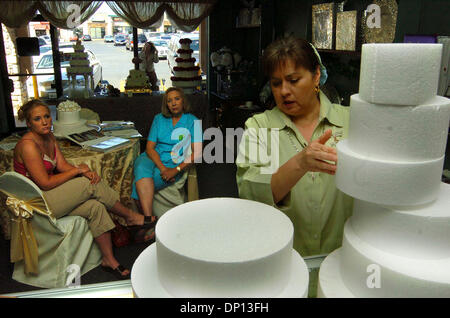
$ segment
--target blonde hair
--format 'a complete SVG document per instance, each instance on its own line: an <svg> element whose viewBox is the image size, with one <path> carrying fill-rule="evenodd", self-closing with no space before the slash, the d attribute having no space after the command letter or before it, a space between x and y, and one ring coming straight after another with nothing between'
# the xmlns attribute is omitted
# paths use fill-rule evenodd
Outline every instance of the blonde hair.
<svg viewBox="0 0 450 318"><path fill-rule="evenodd" d="M191 107L189 101L188 101L184 92L181 88L175 87L171 87L166 90L164 96L163 94L161 113L166 117L172 117L172 114L169 109L167 105L168 101L168 94L173 91L178 91L183 101L183 113L187 113L191 111Z"/></svg>
<svg viewBox="0 0 450 318"><path fill-rule="evenodd" d="M36 99L32 99L26 103L21 106L18 111L18 120L21 121L25 120L29 122L31 114L32 109L33 109L38 106L42 106L46 107L49 111L50 112L49 106L44 102L42 100Z"/></svg>

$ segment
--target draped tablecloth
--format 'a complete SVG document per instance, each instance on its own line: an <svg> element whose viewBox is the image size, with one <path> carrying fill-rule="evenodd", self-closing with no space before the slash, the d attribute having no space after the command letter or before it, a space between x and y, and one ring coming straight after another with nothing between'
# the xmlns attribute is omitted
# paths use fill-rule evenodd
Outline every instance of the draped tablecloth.
<svg viewBox="0 0 450 318"><path fill-rule="evenodd" d="M83 163L87 164L92 169L115 190L119 193L122 203L131 208L133 204L131 197L131 192L133 176L133 165L140 152L138 139L131 139L129 144L113 150L104 153L81 148L81 147L65 139L58 139L58 143L65 158L69 163L76 165ZM5 238L9 240L10 234L9 217L5 203L5 196L0 193L0 222ZM6 150L0 149L0 175L8 171L13 171L13 150ZM16 136L10 136L0 141L0 144L16 143L21 138ZM126 224L123 218L110 214L113 218L118 220L118 222L124 225Z"/></svg>

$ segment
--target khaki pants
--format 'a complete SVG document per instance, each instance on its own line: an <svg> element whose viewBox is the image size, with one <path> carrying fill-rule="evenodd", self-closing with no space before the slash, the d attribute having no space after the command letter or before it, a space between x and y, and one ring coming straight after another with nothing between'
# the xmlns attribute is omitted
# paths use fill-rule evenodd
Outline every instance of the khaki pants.
<svg viewBox="0 0 450 318"><path fill-rule="evenodd" d="M68 181L61 185L51 190L42 192L51 211L56 218L60 218L66 215L86 217L91 232L94 238L116 227L107 210L111 208L119 199L119 195L102 180L96 185L92 185L88 179L84 177L78 177Z"/></svg>

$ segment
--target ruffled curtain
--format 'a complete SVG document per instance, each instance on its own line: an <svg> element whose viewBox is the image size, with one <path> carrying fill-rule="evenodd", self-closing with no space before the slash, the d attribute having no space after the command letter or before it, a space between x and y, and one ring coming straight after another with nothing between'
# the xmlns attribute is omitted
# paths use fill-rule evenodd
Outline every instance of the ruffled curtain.
<svg viewBox="0 0 450 318"><path fill-rule="evenodd" d="M163 22L164 12L167 12L168 17L172 24L178 28L186 32L190 32L196 29L205 18L210 14L213 7L217 0L177 0L167 1L155 0L157 1L136 2L106 1L109 7L120 17L136 28L160 27ZM52 24L59 28L68 29L72 29L86 21L101 5L103 1L38 1L4 1L0 2L1 7L0 14L0 22L11 28L18 28L27 25L35 15L37 10ZM79 19L75 19L74 11L79 9Z"/></svg>
<svg viewBox="0 0 450 318"><path fill-rule="evenodd" d="M37 10L52 24L59 28L68 29L73 29L87 20L99 8L103 1L2 1L0 4L1 8L0 13L0 22L11 28L17 28L25 26L29 23L36 14ZM79 11L79 18L75 18L78 14Z"/></svg>
<svg viewBox="0 0 450 318"><path fill-rule="evenodd" d="M125 2L107 1L108 6L113 10L113 12L126 21L134 27L138 28L142 28L159 27L163 22L165 7L163 3L153 2Z"/></svg>
<svg viewBox="0 0 450 318"><path fill-rule="evenodd" d="M189 3L175 2L165 3L168 7L166 10L168 18L172 24L176 26L179 29L185 32L191 32L195 30L200 24L211 12L216 1L209 1L211 2L199 3Z"/></svg>
<svg viewBox="0 0 450 318"><path fill-rule="evenodd" d="M0 22L4 24L10 28L19 28L24 26L28 24L31 19L35 16L37 9L37 1L5 1L0 3L1 8L0 13Z"/></svg>
<svg viewBox="0 0 450 318"><path fill-rule="evenodd" d="M171 23L181 30L186 32L190 32L196 29L200 24L211 12L217 0L197 0L195 1L163 1L141 2L132 2L106 1L110 8L120 17L136 28L141 28L160 27L163 22L164 12L166 12Z"/></svg>
<svg viewBox="0 0 450 318"><path fill-rule="evenodd" d="M91 17L101 5L103 1L38 1L38 9L42 16L55 26L64 29L72 29L80 25Z"/></svg>

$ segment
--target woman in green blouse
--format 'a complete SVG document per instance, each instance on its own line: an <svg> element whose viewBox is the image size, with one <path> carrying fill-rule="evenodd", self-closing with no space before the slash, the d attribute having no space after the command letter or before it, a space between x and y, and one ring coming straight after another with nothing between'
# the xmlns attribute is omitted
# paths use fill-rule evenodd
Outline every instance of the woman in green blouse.
<svg viewBox="0 0 450 318"><path fill-rule="evenodd" d="M264 51L263 62L265 72L269 76L271 89L277 106L249 119L245 125L245 132L241 141L237 161L237 181L240 197L258 201L274 206L286 214L294 224L294 247L302 257L329 253L341 246L344 224L352 212L353 199L340 191L335 186L335 177L337 158L336 143L348 135L349 108L332 103L320 90L327 77L326 70L321 63L320 56L312 45L303 39L288 37L272 42ZM315 288L317 277L316 273L310 276L310 295L315 295ZM255 156L254 149L266 154L268 156Z"/></svg>

